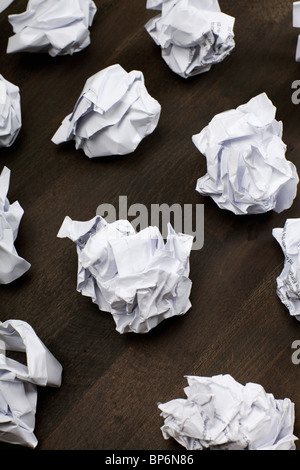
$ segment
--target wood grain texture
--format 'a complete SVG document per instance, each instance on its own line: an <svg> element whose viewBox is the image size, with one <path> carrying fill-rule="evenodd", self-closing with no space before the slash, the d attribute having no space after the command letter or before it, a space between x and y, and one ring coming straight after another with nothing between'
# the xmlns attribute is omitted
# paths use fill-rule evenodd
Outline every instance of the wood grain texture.
<svg viewBox="0 0 300 470"><path fill-rule="evenodd" d="M173 440L164 441L160 429L162 423L156 403L184 396L185 375L231 374L237 381L259 383L277 398L290 398L296 405L295 435L300 436L300 406L299 367L291 362L292 342L300 338L300 324L291 317L276 295L276 279L283 266L283 254L272 234L273 227L282 227L286 219L300 216L300 198L299 194L292 207L281 214L270 213L256 216L240 217L218 208L210 199L201 197L195 190L196 179L206 173L206 161L192 143L191 137L205 127L215 114L236 107L262 92L266 92L277 108L277 119L283 121L287 158L300 169L300 109L291 102L293 80L299 79L300 65L294 61L298 32L292 28L292 2L284 0L220 0L221 10L235 17L236 47L232 54L208 73L185 80L171 72L160 56L160 51L143 26L156 13L146 10L144 0L95 0L98 10L91 31L91 46L76 55L53 58L45 54L6 54L7 39L13 34L6 15L25 11L27 0L16 0L0 17L0 73L8 80L19 86L21 92L23 127L14 145L9 149L0 149L0 165L12 169L9 201L18 200L25 211L16 245L19 254L32 264L30 271L15 283L0 287L1 321L15 318L27 321L63 366L63 383L61 389L39 388L35 434L39 440L38 450L74 449L137 450L180 449ZM93 217L100 203L110 203L118 207L119 195L128 195L128 204L141 203L149 207L156 203L205 204L205 241L203 249L191 253L192 309L184 316L165 321L145 336L117 334L111 315L98 310L97 306L76 291L77 256L74 244L67 240L58 240L56 235L66 214L76 220L87 220ZM76 151L73 143L56 146L50 140L64 117L71 112L87 78L113 63L119 63L128 71L135 69L144 72L147 89L162 105L162 113L158 127L131 155L90 160L80 151ZM0 449L16 449L2 444Z"/></svg>

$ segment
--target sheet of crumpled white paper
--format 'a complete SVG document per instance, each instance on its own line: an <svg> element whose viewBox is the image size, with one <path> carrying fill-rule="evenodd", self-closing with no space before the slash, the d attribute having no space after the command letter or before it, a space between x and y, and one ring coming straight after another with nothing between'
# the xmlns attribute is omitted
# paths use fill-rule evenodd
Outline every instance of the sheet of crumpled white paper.
<svg viewBox="0 0 300 470"><path fill-rule="evenodd" d="M248 383L244 386L237 382L229 375L219 375L210 377L187 376L188 385L185 389L186 399L175 399L163 404L159 404L159 409L164 420L164 424L161 429L164 439L173 438L188 450L282 450L295 450L294 421L294 403L289 399L275 399L273 395L265 392L262 386L254 383Z"/></svg>
<svg viewBox="0 0 300 470"><path fill-rule="evenodd" d="M92 24L97 10L96 6L92 0L29 0L26 11L20 14L9 15L8 19L13 29L14 35L8 39L7 53L26 52L30 52L49 53L50 56L54 57L58 55L71 55L81 51L91 44L89 28Z"/></svg>
<svg viewBox="0 0 300 470"><path fill-rule="evenodd" d="M162 56L172 71L185 78L209 71L213 65L221 62L231 53L235 46L234 35L233 31L235 20L234 18L221 12L218 0L148 0L146 7L150 9L161 10L160 14L146 23L145 28L157 45L161 46Z"/></svg>
<svg viewBox="0 0 300 470"><path fill-rule="evenodd" d="M10 204L7 198L8 188L9 190L10 177L11 171L7 168L5 166L0 176L0 284L7 284L15 280L24 274L31 266L29 263L19 256L15 248L14 243L17 237L20 223L24 212L18 201Z"/></svg>
<svg viewBox="0 0 300 470"><path fill-rule="evenodd" d="M28 323L18 320L9 320L4 323L0 322L0 441L12 444L16 444L28 447L35 448L38 442L34 432L37 401L37 386L43 386L60 387L62 378L62 367L38 337L33 329ZM21 363L9 357L9 351L26 352L27 364Z"/></svg>
<svg viewBox="0 0 300 470"><path fill-rule="evenodd" d="M4 11L11 3L13 3L14 0L0 0L0 13Z"/></svg>
<svg viewBox="0 0 300 470"><path fill-rule="evenodd" d="M100 310L111 313L116 325L116 330L120 333L146 333L159 324L162 320L178 315L183 315L190 309L191 305L189 298L192 283L189 277L189 257L193 241L193 237L189 235L176 234L169 224L168 231L168 236L165 243L157 227L149 227L136 233L133 227L128 221L120 220L109 225L102 217L98 216L87 222L78 222L66 217L58 234L59 239L67 237L76 243L78 258L77 290L97 304Z"/></svg>
<svg viewBox="0 0 300 470"><path fill-rule="evenodd" d="M287 219L283 228L277 228L273 229L272 233L274 237L280 245L284 255L284 266L282 271L277 278L277 292L278 296L282 302L288 309L291 316L295 316L296 319L300 321L300 218L296 219Z"/></svg>
<svg viewBox="0 0 300 470"><path fill-rule="evenodd" d="M196 189L201 195L210 196L220 208L229 210L238 215L263 213L272 210L279 213L286 209L290 208L296 196L299 179L295 165L287 160L285 155L287 147L282 141L283 129L282 123L275 119L276 109L265 93L262 93L236 109L230 110L217 115L211 121L199 134L192 137L193 142L200 152L207 157L207 174L198 179Z"/></svg>
<svg viewBox="0 0 300 470"><path fill-rule="evenodd" d="M119 65L113 65L99 72L88 79L76 104L72 113L66 117L52 139L56 145L66 141L75 140L76 149L83 149L84 153L90 158L112 155L123 155L133 152L144 138L153 132L159 121L161 110L160 104L150 96L145 86L143 73L139 71L132 71L128 73Z"/></svg>
<svg viewBox="0 0 300 470"><path fill-rule="evenodd" d="M10 147L15 141L19 133L22 126L21 107L20 91L18 87L7 80L0 74L0 147Z"/></svg>
<svg viewBox="0 0 300 470"><path fill-rule="evenodd" d="M295 1L297 2L293 2L293 27L298 28L300 28L300 1ZM296 56L295 58L296 62L300 62L300 36L299 34L298 39L296 51Z"/></svg>

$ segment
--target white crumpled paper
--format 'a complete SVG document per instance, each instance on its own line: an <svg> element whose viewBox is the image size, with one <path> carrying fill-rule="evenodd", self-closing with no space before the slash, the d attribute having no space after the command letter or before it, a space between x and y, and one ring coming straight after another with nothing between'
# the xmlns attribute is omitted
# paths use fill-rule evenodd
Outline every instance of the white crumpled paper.
<svg viewBox="0 0 300 470"><path fill-rule="evenodd" d="M168 236L165 244L158 227L149 227L136 233L133 227L128 221L120 220L109 225L102 217L98 216L87 222L76 222L66 217L58 234L60 238L68 237L77 244L78 265L77 290L97 304L100 310L110 312L116 324L116 330L120 333L132 332L137 333L147 333L164 319L186 313L191 306L189 299L192 284L189 278L189 256L194 238L190 235L176 234L169 224L168 231Z"/></svg>
<svg viewBox="0 0 300 470"><path fill-rule="evenodd" d="M0 0L0 13L4 11L11 3L13 3L14 0Z"/></svg>
<svg viewBox="0 0 300 470"><path fill-rule="evenodd" d="M10 147L15 141L19 133L22 126L21 107L20 91L18 87L5 79L1 74L0 77L0 147Z"/></svg>
<svg viewBox="0 0 300 470"><path fill-rule="evenodd" d="M143 73L138 71L132 71L128 73L119 65L113 65L99 72L88 79L72 113L66 117L52 139L56 145L66 141L75 140L76 149L83 149L84 153L90 158L114 155L123 155L133 152L144 138L153 132L157 125L160 117L161 107L157 101L150 96L145 86Z"/></svg>
<svg viewBox="0 0 300 470"><path fill-rule="evenodd" d="M161 429L165 440L171 437L188 450L296 450L294 441L298 439L293 435L294 423L294 405L287 397L283 400L275 399L273 395L265 392L261 385L249 383L244 386L235 381L230 375L220 375L212 377L203 377L191 376L187 377L188 385L185 389L186 399L175 399L164 404L159 404L159 409L165 421Z"/></svg>
<svg viewBox="0 0 300 470"><path fill-rule="evenodd" d="M300 219L287 219L283 229L279 228L273 229L272 233L274 237L280 245L284 255L284 266L282 272L277 278L277 294L281 301L288 309L291 316L295 316L296 319L300 321Z"/></svg>
<svg viewBox="0 0 300 470"><path fill-rule="evenodd" d="M81 51L91 44L89 28L92 24L97 8L92 0L29 0L26 11L20 14L10 15L8 19L13 28L14 36L9 38L7 48L7 53L24 52L37 52L41 53L45 52L54 57L60 55L71 55Z"/></svg>
<svg viewBox="0 0 300 470"><path fill-rule="evenodd" d="M18 201L11 204L8 202L7 196L10 180L10 170L5 166L0 176L0 284L7 284L15 280L24 274L31 266L29 263L19 256L15 248L14 243L17 237L20 223L24 212Z"/></svg>
<svg viewBox="0 0 300 470"><path fill-rule="evenodd" d="M296 1L298 2L293 2L293 27L298 28L300 28L300 1ZM298 39L296 51L296 58L295 56L296 62L300 62L300 36L299 34Z"/></svg>
<svg viewBox="0 0 300 470"><path fill-rule="evenodd" d="M229 55L235 46L234 35L233 31L235 20L234 18L221 12L218 0L148 0L146 7L150 9L161 10L161 14L148 21L145 28L157 45L161 47L163 58L172 71L185 78L209 71L213 65L221 62Z"/></svg>
<svg viewBox="0 0 300 470"><path fill-rule="evenodd" d="M35 448L38 442L34 434L37 399L37 386L61 387L62 367L37 336L33 329L28 323L18 320L9 320L4 323L0 322L0 441L7 443L20 445ZM26 352L27 363L26 365L6 356L6 351Z"/></svg>
<svg viewBox="0 0 300 470"><path fill-rule="evenodd" d="M263 213L272 210L279 213L286 209L290 208L297 193L297 187L299 180L295 165L285 159L286 147L282 140L283 130L282 123L275 119L276 109L265 93L262 93L236 109L216 115L209 124L199 134L192 137L193 142L198 149L207 158L207 174L198 179L196 189L201 195L210 196L220 208L229 210L238 215Z"/></svg>

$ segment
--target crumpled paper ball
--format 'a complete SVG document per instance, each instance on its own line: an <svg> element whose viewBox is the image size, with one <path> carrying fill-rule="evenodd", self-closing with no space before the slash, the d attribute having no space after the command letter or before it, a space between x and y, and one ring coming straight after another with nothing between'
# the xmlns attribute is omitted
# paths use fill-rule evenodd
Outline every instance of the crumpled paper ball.
<svg viewBox="0 0 300 470"><path fill-rule="evenodd" d="M24 212L19 202L9 203L7 197L10 181L10 177L11 171L7 168L5 166L0 176L0 284L7 284L22 276L31 266L29 263L19 256L15 248L14 243L17 237L20 223Z"/></svg>
<svg viewBox="0 0 300 470"><path fill-rule="evenodd" d="M144 138L153 132L159 121L161 110L160 104L150 96L145 86L143 72L135 71L127 72L119 65L113 65L99 72L88 79L72 113L66 117L52 139L56 145L66 141L74 140L76 149L83 149L84 153L90 158L114 155L124 155L133 152Z"/></svg>
<svg viewBox="0 0 300 470"><path fill-rule="evenodd" d="M0 13L4 11L11 3L13 3L14 0L0 0Z"/></svg>
<svg viewBox="0 0 300 470"><path fill-rule="evenodd" d="M66 217L58 234L59 238L69 238L77 244L78 264L77 289L83 295L90 297L98 306L101 311L110 312L115 322L117 331L122 334L130 332L139 333L147 333L164 319L184 314L192 307L189 298L192 283L189 277L189 256L194 238L190 235L176 234L169 224L168 231L168 236L165 244L158 227L149 227L136 233L133 227L128 221L122 220L109 224L101 216L97 216L88 222L76 222Z"/></svg>
<svg viewBox="0 0 300 470"><path fill-rule="evenodd" d="M300 28L300 2L298 1L294 2L293 3L293 27L296 28ZM296 54L295 58L296 62L300 62L300 35L298 35L298 39L297 43Z"/></svg>
<svg viewBox="0 0 300 470"><path fill-rule="evenodd" d="M235 381L229 374L210 377L187 376L188 386L184 389L187 399L175 399L163 404L159 404L159 409L164 420L164 424L161 429L164 439L172 438L188 450L295 450L294 441L298 439L293 435L294 423L294 404L287 397L283 400L275 399L273 395L265 392L261 385L249 383L244 386Z"/></svg>
<svg viewBox="0 0 300 470"><path fill-rule="evenodd" d="M60 55L71 55L81 51L91 44L89 28L92 24L97 8L92 0L29 0L26 11L20 14L9 15L8 19L13 28L14 36L9 38L7 48L7 53L24 52L30 52L47 53L53 57Z"/></svg>
<svg viewBox="0 0 300 470"><path fill-rule="evenodd" d="M22 126L21 108L21 104L19 88L7 80L0 74L0 147L10 147L15 141L19 133Z"/></svg>
<svg viewBox="0 0 300 470"><path fill-rule="evenodd" d="M284 266L282 272L277 278L277 294L281 301L287 308L291 316L293 316L300 322L300 219L287 219L283 229L279 228L273 229L272 233L274 237L280 245L284 255Z"/></svg>
<svg viewBox="0 0 300 470"><path fill-rule="evenodd" d="M19 320L9 320L4 323L0 322L0 441L11 444L21 445L26 447L35 448L38 442L34 433L37 402L37 386L43 386L60 387L62 378L62 367L38 337L32 327L26 322ZM25 365L7 356L7 351L14 351L26 353L27 364Z"/></svg>
<svg viewBox="0 0 300 470"><path fill-rule="evenodd" d="M161 14L148 21L145 28L157 45L161 47L162 57L173 72L185 78L209 71L213 65L219 63L225 59L235 47L234 34L233 30L235 21L233 17L222 13L217 0L148 0L146 7L150 9L161 10Z"/></svg>
<svg viewBox="0 0 300 470"><path fill-rule="evenodd" d="M299 180L296 168L294 164L285 159L286 147L282 140L283 129L282 124L275 119L276 109L265 93L262 93L236 109L216 115L209 124L199 134L192 137L193 142L198 149L207 158L207 174L198 179L196 189L201 195L210 196L220 208L232 211L238 215L264 213L273 210L278 213L290 208L297 193L297 187Z"/></svg>

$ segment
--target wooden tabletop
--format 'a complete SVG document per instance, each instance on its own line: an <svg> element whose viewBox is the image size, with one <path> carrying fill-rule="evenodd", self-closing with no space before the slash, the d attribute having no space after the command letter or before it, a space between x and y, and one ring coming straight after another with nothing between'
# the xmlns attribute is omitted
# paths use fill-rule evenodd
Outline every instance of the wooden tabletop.
<svg viewBox="0 0 300 470"><path fill-rule="evenodd" d="M299 30L292 28L292 0L219 0L222 11L236 17L235 30L236 47L230 56L206 73L186 80L173 73L161 58L161 52L144 28L145 23L157 13L146 10L146 0L95 0L98 10L91 28L91 46L76 55L52 58L47 54L6 54L7 39L13 34L6 16L26 10L27 0L16 0L0 17L0 74L20 88L23 124L20 134L11 148L0 150L1 170L4 165L12 171L8 197L11 203L18 200L25 211L16 244L19 254L32 264L31 268L23 277L9 285L0 287L1 320L18 319L28 322L64 368L62 388L39 388L35 433L39 443L37 449L171 450L182 449L172 440L164 441L160 429L163 422L156 404L184 396L185 375L209 376L230 373L239 383L257 382L277 398L290 398L296 405L295 435L300 436L300 366L292 362L292 343L300 338L300 323L291 316L276 294L276 279L283 267L283 254L272 234L273 227L283 227L286 219L300 217L300 194L295 200L291 208L279 214L272 212L263 215L241 216L220 209L211 199L200 196L195 190L197 179L206 173L206 160L192 143L191 137L201 131L216 114L236 107L265 91L277 108L277 119L283 121L284 141L287 145L286 157L300 169L300 107L292 103L292 83L300 77L300 64L294 61ZM99 311L93 302L76 291L77 257L75 245L71 241L58 239L57 234L65 216L84 221L93 218L100 203L109 203L118 208L120 195L128 196L128 204L141 203L150 209L152 204L205 204L204 248L191 252L192 308L183 316L166 320L146 335L118 334L111 314ZM112 64L119 64L128 71L141 70L149 93L160 102L163 111L157 128L131 155L89 159L72 142L57 146L50 141L63 118L71 112L87 78ZM0 449L14 450L15 446L1 444Z"/></svg>

